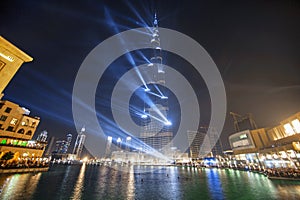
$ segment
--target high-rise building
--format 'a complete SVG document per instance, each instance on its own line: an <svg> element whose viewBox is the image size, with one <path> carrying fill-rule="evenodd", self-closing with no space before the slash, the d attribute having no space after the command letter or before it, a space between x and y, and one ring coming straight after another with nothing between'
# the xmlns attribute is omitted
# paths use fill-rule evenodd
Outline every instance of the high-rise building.
<svg viewBox="0 0 300 200"><path fill-rule="evenodd" d="M126 136L126 141L125 145L126 145L125 149L128 151L132 150L131 149L131 141L132 139L129 135L127 138Z"/></svg>
<svg viewBox="0 0 300 200"><path fill-rule="evenodd" d="M162 64L162 51L160 45L160 38L159 36L158 21L155 13L152 31L152 36L150 41L153 53L149 63L146 68L144 72L148 76L144 90L145 93L153 103L150 107L145 101L144 106L144 112L141 116L142 124L142 128L140 138L145 144L159 151L163 152L167 150L166 148L171 147L171 142L173 137L173 133L171 130L171 123L168 119L168 113L169 109L168 104L168 98L165 94L165 72L164 68Z"/></svg>
<svg viewBox="0 0 300 200"><path fill-rule="evenodd" d="M221 155L223 151L222 148L221 142L220 142L218 133L216 132L214 128L200 127L198 131L189 131L187 132L188 140L189 145L190 157L194 159L208 156L212 156Z"/></svg>
<svg viewBox="0 0 300 200"><path fill-rule="evenodd" d="M117 150L121 150L122 148L122 140L119 136L117 139Z"/></svg>
<svg viewBox="0 0 300 200"><path fill-rule="evenodd" d="M50 156L51 154L54 150L55 140L55 136L54 138L53 136L49 138L47 148L46 146L45 154L43 155L47 156Z"/></svg>
<svg viewBox="0 0 300 200"><path fill-rule="evenodd" d="M67 153L72 141L72 134L67 134L66 139L66 144L64 150L65 153Z"/></svg>
<svg viewBox="0 0 300 200"><path fill-rule="evenodd" d="M86 136L84 133L85 132L85 128L83 127L77 137L75 143L75 145L73 150L73 154L75 154L77 159L78 159L82 156L81 155L83 148Z"/></svg>
<svg viewBox="0 0 300 200"><path fill-rule="evenodd" d="M189 131L191 130L187 131L188 140L189 146L190 157L193 159L199 158L199 156L200 150L204 140L206 134L204 132L194 131Z"/></svg>
<svg viewBox="0 0 300 200"><path fill-rule="evenodd" d="M46 142L47 140L48 132L46 130L42 131L39 135L38 134L37 141L43 142Z"/></svg>
<svg viewBox="0 0 300 200"><path fill-rule="evenodd" d="M105 156L106 158L110 157L111 152L112 138L113 137L109 136L107 138L106 149Z"/></svg>
<svg viewBox="0 0 300 200"><path fill-rule="evenodd" d="M64 140L57 140L56 143L55 153L60 154L67 154L68 152L68 150L71 144L72 138L72 134L67 134L66 139Z"/></svg>
<svg viewBox="0 0 300 200"><path fill-rule="evenodd" d="M211 152L212 156L223 155L223 148L222 143L220 139L219 134L216 130L216 129L212 127L212 128L209 129L209 136L211 148Z"/></svg>
<svg viewBox="0 0 300 200"><path fill-rule="evenodd" d="M53 151L57 154L62 154L63 152L63 148L66 142L65 140L57 140L55 143L55 151Z"/></svg>

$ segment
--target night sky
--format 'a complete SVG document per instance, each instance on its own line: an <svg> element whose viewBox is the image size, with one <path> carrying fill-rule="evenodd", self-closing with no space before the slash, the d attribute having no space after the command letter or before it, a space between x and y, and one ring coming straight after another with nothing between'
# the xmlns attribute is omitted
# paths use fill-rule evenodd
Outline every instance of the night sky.
<svg viewBox="0 0 300 200"><path fill-rule="evenodd" d="M77 71L84 59L93 48L109 37L119 32L135 28L151 25L153 11L157 12L160 26L166 28L177 30L191 37L204 47L213 59L220 71L226 88L228 114L222 134L223 144L228 147L227 136L234 132L232 120L228 111L236 112L241 114L252 113L256 122L259 127L270 127L277 124L282 120L300 110L300 25L300 3L296 1L248 1L242 3L238 1L132 1L98 1L94 0L82 1L45 0L33 1L29 0L25 1L5 0L0 2L0 34L12 43L34 58L33 62L24 64L4 91L5 95L3 99L7 99L17 103L31 110L31 114L42 118L37 133L46 129L50 136L63 137L68 133L76 133L72 115L72 90ZM170 60L166 61L170 65L175 61L169 56ZM196 87L197 93L201 93L201 87ZM186 70L187 75L193 71ZM203 116L209 117L209 113Z"/></svg>

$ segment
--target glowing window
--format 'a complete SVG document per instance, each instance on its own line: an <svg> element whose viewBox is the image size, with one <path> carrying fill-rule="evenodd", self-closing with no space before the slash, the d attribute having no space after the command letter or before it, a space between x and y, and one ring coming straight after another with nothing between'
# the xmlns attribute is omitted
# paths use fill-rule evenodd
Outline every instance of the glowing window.
<svg viewBox="0 0 300 200"><path fill-rule="evenodd" d="M291 135L295 134L295 133L290 123L288 123L284 125L285 132L288 136Z"/></svg>
<svg viewBox="0 0 300 200"><path fill-rule="evenodd" d="M16 124L18 120L19 119L13 118L12 119L10 123L12 125L16 125Z"/></svg>
<svg viewBox="0 0 300 200"><path fill-rule="evenodd" d="M22 146L27 146L27 142L25 141L23 141L21 145Z"/></svg>
<svg viewBox="0 0 300 200"><path fill-rule="evenodd" d="M300 123L298 119L296 119L292 121L292 126L293 124L294 130L297 132L295 133L300 133Z"/></svg>

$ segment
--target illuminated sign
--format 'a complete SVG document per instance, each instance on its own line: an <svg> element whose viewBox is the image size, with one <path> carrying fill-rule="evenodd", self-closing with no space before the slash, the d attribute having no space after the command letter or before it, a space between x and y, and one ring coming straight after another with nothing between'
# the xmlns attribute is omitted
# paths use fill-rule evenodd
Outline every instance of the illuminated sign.
<svg viewBox="0 0 300 200"><path fill-rule="evenodd" d="M232 145L234 148L239 147L248 146L250 144L248 139L243 139L245 140L240 140L232 143Z"/></svg>
<svg viewBox="0 0 300 200"><path fill-rule="evenodd" d="M244 135L240 135L240 139L243 139L248 138L246 134L242 134Z"/></svg>
<svg viewBox="0 0 300 200"><path fill-rule="evenodd" d="M294 129L296 133L300 133L300 121L297 119L296 119L292 121L292 124Z"/></svg>
<svg viewBox="0 0 300 200"><path fill-rule="evenodd" d="M293 129L293 128L290 123L286 123L288 124L284 124L285 133L289 136L290 135L294 135L295 133Z"/></svg>
<svg viewBox="0 0 300 200"><path fill-rule="evenodd" d="M4 55L4 54L0 52L0 56L11 62L15 61L14 60L14 58L10 56L6 55Z"/></svg>
<svg viewBox="0 0 300 200"><path fill-rule="evenodd" d="M234 150L241 149L255 148L254 142L253 142L250 131L249 130L245 130L234 134L229 137L229 141L231 146Z"/></svg>

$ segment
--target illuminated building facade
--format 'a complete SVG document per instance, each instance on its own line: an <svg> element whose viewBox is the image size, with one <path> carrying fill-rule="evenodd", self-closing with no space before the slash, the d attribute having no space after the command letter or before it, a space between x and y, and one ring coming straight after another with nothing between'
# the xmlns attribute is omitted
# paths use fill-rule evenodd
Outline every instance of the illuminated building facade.
<svg viewBox="0 0 300 200"><path fill-rule="evenodd" d="M110 157L111 151L112 142L112 138L113 137L109 136L107 138L106 148L105 155L106 158Z"/></svg>
<svg viewBox="0 0 300 200"><path fill-rule="evenodd" d="M1 79L0 84L0 100L3 95L2 93L13 77L18 70L24 62L29 62L33 60L33 58L26 54L2 37L0 35L0 75Z"/></svg>
<svg viewBox="0 0 300 200"><path fill-rule="evenodd" d="M56 141L56 144L55 153L60 154L67 154L68 152L68 150L71 144L72 138L72 134L67 134L66 139L67 140L60 140Z"/></svg>
<svg viewBox="0 0 300 200"><path fill-rule="evenodd" d="M229 137L229 142L234 153L238 159L265 167L300 167L300 112L299 112L280 122L280 125L272 128L264 128L252 130L245 130L234 134Z"/></svg>
<svg viewBox="0 0 300 200"><path fill-rule="evenodd" d="M75 143L75 145L73 150L73 154L75 154L77 159L78 159L82 156L81 155L83 148L86 136L84 133L85 132L85 128L83 127L77 137Z"/></svg>
<svg viewBox="0 0 300 200"><path fill-rule="evenodd" d="M48 132L45 130L43 131L38 135L37 140L37 141L42 142L47 142Z"/></svg>
<svg viewBox="0 0 300 200"><path fill-rule="evenodd" d="M0 75L1 79L0 84L0 155L10 151L14 153L14 158L19 157L19 158L26 157L42 157L46 144L46 142L40 141L36 141L32 140L32 138L40 121L39 117L32 117L29 110L9 101L1 100L3 96L3 92L15 74L24 62L29 62L33 60L33 58L26 54L15 46L2 37L0 35Z"/></svg>
<svg viewBox="0 0 300 200"><path fill-rule="evenodd" d="M6 152L10 151L15 153L19 153L20 157L34 156L35 157L42 157L46 144L45 142L37 141L33 141L32 138L40 121L39 117L33 117L29 116L29 112L27 109L23 108L16 104L9 101L0 101L0 152Z"/></svg>
<svg viewBox="0 0 300 200"><path fill-rule="evenodd" d="M146 83L145 93L153 102L154 106L149 106L144 102L144 112L142 115L142 128L140 138L145 144L159 151L164 152L171 146L171 142L173 137L173 133L171 130L171 122L168 121L168 97L164 95L165 75L165 71L163 66L162 61L159 32L158 27L158 22L155 14L154 22L154 26L152 30L151 45L153 52L150 62L146 68L145 73L149 78Z"/></svg>

